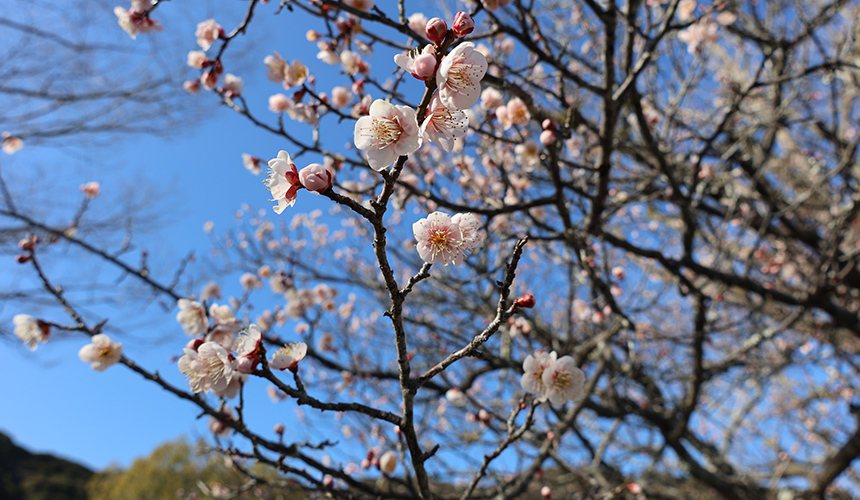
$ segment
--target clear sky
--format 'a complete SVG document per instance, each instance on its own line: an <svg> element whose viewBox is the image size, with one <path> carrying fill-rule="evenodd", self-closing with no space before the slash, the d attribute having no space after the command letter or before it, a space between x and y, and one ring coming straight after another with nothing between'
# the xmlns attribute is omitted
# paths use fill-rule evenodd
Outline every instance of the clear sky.
<svg viewBox="0 0 860 500"><path fill-rule="evenodd" d="M50 215L69 220L79 199L78 185L90 181L101 181L102 195L93 201L90 210L99 213L116 210L129 192L143 196L153 190L161 223L140 240L137 249L124 257L130 263L138 263L140 248L149 250L156 278L170 282L173 268L190 250L205 256L210 240L202 228L205 221L214 221L216 233L232 226L235 212L245 202L274 218L261 177L254 177L241 165L242 152L269 159L287 145L217 104L216 97L203 91L192 98L210 108L199 123L186 124L164 137L128 137L107 145L73 145L57 143L26 147L11 157L0 152L0 165L14 192L26 198L58 201L41 207ZM208 435L206 419L196 420L195 409L120 365L99 374L77 359L77 351L87 343L86 338L58 334L32 354L12 336L11 317L19 313L39 314L0 302L4 337L0 343L0 402L0 428L19 445L34 451L55 453L99 470L112 463L128 465L135 457L149 453L157 444L180 435ZM277 2L260 7L249 37L237 40L226 61L242 53L241 67L248 99L261 116L275 120L266 109L268 96L284 90L266 79L263 58L277 49L286 59L300 58L322 75L332 71L316 61L317 46L305 40L305 29L295 14L272 15ZM179 355L186 339L174 318L177 310L168 303L145 301L110 306L110 323L130 333L121 338L127 355L144 366L163 372L168 379L185 388L172 357ZM171 31L129 40L117 25L110 6L99 19L120 44L147 44L180 37L184 42L182 50L168 50L177 68L185 67L185 52L198 49L193 35L196 23L213 16L229 31L238 22L247 2L227 2L229 9L207 2L165 2L154 15ZM250 401L248 415L256 415L268 425L293 419L293 407L283 403L274 412L261 384ZM3 287L24 288L35 285L28 272L7 258L1 266ZM54 249L44 259L70 268L57 270L59 276L72 276L80 256L72 249ZM98 266L90 271L109 284L114 277L108 266ZM234 279L225 286L225 295L240 293ZM93 302L112 297L108 290L93 294ZM390 59L375 55L371 64L388 64ZM443 13L429 8L423 11L430 17ZM33 175L40 183L20 184ZM316 200L309 200L303 208L313 210ZM319 84L319 91L329 91L332 85ZM195 70L188 68L187 79L195 78ZM49 319L65 320L55 311ZM100 312L98 304L88 309ZM201 272L199 264L191 272Z"/></svg>

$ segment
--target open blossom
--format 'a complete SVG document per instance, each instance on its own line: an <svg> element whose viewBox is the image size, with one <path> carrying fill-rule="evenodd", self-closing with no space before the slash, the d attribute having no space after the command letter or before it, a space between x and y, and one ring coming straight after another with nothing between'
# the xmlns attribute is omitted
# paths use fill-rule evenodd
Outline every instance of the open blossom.
<svg viewBox="0 0 860 500"><path fill-rule="evenodd" d="M417 242L417 249L420 257L427 263L439 263L446 266L451 263L458 266L462 263L464 256L461 249L462 239L462 234L458 225L454 223L451 217L447 214L438 211L432 213L426 218L414 223L413 228L414 236Z"/></svg>
<svg viewBox="0 0 860 500"><path fill-rule="evenodd" d="M337 86L332 89L330 102L331 106L337 109L342 109L348 106L352 98L352 93L347 87Z"/></svg>
<svg viewBox="0 0 860 500"><path fill-rule="evenodd" d="M226 96L232 99L242 94L243 88L243 80L239 77L230 73L225 75L224 80L223 90Z"/></svg>
<svg viewBox="0 0 860 500"><path fill-rule="evenodd" d="M271 81L282 84L285 89L302 85L305 81L308 75L308 70L306 66L296 59L291 63L286 62L276 51L273 55L266 56L264 63L268 69L267 78Z"/></svg>
<svg viewBox="0 0 860 500"><path fill-rule="evenodd" d="M384 169L396 160L399 156L414 153L421 145L422 141L420 134L415 110L407 106L395 105L383 100L377 99L370 105L370 115L359 118L355 124L354 135L355 144L358 149L367 151L367 160L371 168L378 171Z"/></svg>
<svg viewBox="0 0 860 500"><path fill-rule="evenodd" d="M14 334L27 345L31 351L35 351L38 343L45 343L50 335L50 328L47 324L28 315L23 314L19 314L13 317L14 329Z"/></svg>
<svg viewBox="0 0 860 500"><path fill-rule="evenodd" d="M209 49L212 43L224 35L224 29L213 19L209 19L198 24L195 36L197 37L197 43L204 51Z"/></svg>
<svg viewBox="0 0 860 500"><path fill-rule="evenodd" d="M229 353L220 345L214 342L203 342L196 351L185 347L184 354L178 361L179 370L186 376L192 392L196 393L212 391L216 394L224 394L236 374L232 366Z"/></svg>
<svg viewBox="0 0 860 500"><path fill-rule="evenodd" d="M269 175L266 184L273 197L271 201L275 201L279 204L273 208L277 214L281 214L285 208L290 207L294 205L299 187L300 187L297 168L286 151L281 150L276 158L269 161L268 164L270 168Z"/></svg>
<svg viewBox="0 0 860 500"><path fill-rule="evenodd" d="M583 392L586 380L585 374L577 367L574 359L570 356L564 356L555 360L556 354L554 351L549 355L554 362L543 371L542 378L543 384L546 389L546 396L553 405L560 405L569 400L576 400L583 396Z"/></svg>
<svg viewBox="0 0 860 500"><path fill-rule="evenodd" d="M206 332L208 329L209 325L205 309L201 303L185 299L180 299L177 301L180 310L176 317L186 334L190 336L196 336Z"/></svg>
<svg viewBox="0 0 860 500"><path fill-rule="evenodd" d="M249 273L244 273L239 280L241 285L244 289L249 290L255 288L262 288L262 284L259 278L255 274Z"/></svg>
<svg viewBox="0 0 860 500"><path fill-rule="evenodd" d="M318 193L322 193L332 187L335 174L334 168L330 166L325 166L318 163L312 163L302 169L299 173L299 179L302 186L310 191Z"/></svg>
<svg viewBox="0 0 860 500"><path fill-rule="evenodd" d="M475 49L475 45L469 41L459 45L441 60L437 73L437 83L441 100L448 108L464 110L472 107L477 103L481 95L481 87L480 83L486 72L488 65L485 56Z"/></svg>
<svg viewBox="0 0 860 500"><path fill-rule="evenodd" d="M280 370L290 369L292 371L296 371L298 362L302 360L306 356L307 350L307 344L303 342L294 342L286 345L274 353L268 367L273 369Z"/></svg>
<svg viewBox="0 0 860 500"><path fill-rule="evenodd" d="M122 344L111 340L107 335L101 334L97 334L92 337L92 343L84 346L79 351L79 357L83 362L90 363L93 370L102 371L118 362L122 356Z"/></svg>
<svg viewBox="0 0 860 500"><path fill-rule="evenodd" d="M483 241L483 233L479 232L480 224L480 220L475 214L469 213L457 213L452 218L452 222L459 227L461 234L461 250L467 253L471 253L477 250Z"/></svg>
<svg viewBox="0 0 860 500"><path fill-rule="evenodd" d="M292 107L293 103L287 96L281 93L279 93L269 97L269 110L276 113L285 112L289 111Z"/></svg>
<svg viewBox="0 0 860 500"><path fill-rule="evenodd" d="M374 6L374 0L344 0L344 3L354 8L362 11L369 12Z"/></svg>
<svg viewBox="0 0 860 500"><path fill-rule="evenodd" d="M419 129L422 139L433 143L446 152L453 151L456 140L464 137L468 128L469 120L467 116L463 111L450 109L445 106L437 93L433 97L427 109L426 116Z"/></svg>
<svg viewBox="0 0 860 500"><path fill-rule="evenodd" d="M521 379L521 386L525 391L534 395L536 401L541 402L546 400L548 396L548 392L543 380L543 375L545 371L551 367L554 362L556 357L556 353L539 352L534 355L528 355L523 364L524 373Z"/></svg>
<svg viewBox="0 0 860 500"><path fill-rule="evenodd" d="M141 33L146 34L156 31L160 31L164 29L157 21L150 19L147 15L147 11L151 7L151 3L147 1L134 1L131 8L127 10L120 6L115 7L114 12L118 19L118 24L132 39L136 39L137 34Z"/></svg>
<svg viewBox="0 0 860 500"><path fill-rule="evenodd" d="M234 362L234 368L241 373L252 373L259 361L259 356L262 339L262 333L259 327L255 324L251 324L246 331L235 340L233 348L237 356Z"/></svg>
<svg viewBox="0 0 860 500"><path fill-rule="evenodd" d="M82 184L79 188L86 198L93 199L100 194L100 182L87 182L89 183Z"/></svg>
<svg viewBox="0 0 860 500"><path fill-rule="evenodd" d="M268 71L267 73L267 77L271 82L280 83L283 81L286 64L286 61L282 58L278 52L274 52L274 55L269 55L264 58L264 63Z"/></svg>
<svg viewBox="0 0 860 500"><path fill-rule="evenodd" d="M355 75L359 73L365 73L369 70L369 66L361 57L357 52L349 51L345 51L340 54L340 62L344 68L345 72L349 75Z"/></svg>

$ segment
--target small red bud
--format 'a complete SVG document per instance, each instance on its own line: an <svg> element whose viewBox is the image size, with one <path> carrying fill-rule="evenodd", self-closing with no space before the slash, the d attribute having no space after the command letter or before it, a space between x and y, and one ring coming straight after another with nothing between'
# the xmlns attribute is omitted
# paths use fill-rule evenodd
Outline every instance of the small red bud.
<svg viewBox="0 0 860 500"><path fill-rule="evenodd" d="M425 34L430 41L437 44L441 44L444 40L447 34L448 27L446 22L440 18L433 18L428 21L425 26Z"/></svg>
<svg viewBox="0 0 860 500"><path fill-rule="evenodd" d="M20 254L16 256L16 260L19 264L23 264L28 262L32 256L24 254Z"/></svg>
<svg viewBox="0 0 860 500"><path fill-rule="evenodd" d="M521 308L533 308L536 304L536 300L533 294L525 294L519 298L514 301L514 305Z"/></svg>
<svg viewBox="0 0 860 500"><path fill-rule="evenodd" d="M475 24L473 19L465 12L461 11L456 14L453 24L452 30L457 38L461 38L471 33L474 29Z"/></svg>

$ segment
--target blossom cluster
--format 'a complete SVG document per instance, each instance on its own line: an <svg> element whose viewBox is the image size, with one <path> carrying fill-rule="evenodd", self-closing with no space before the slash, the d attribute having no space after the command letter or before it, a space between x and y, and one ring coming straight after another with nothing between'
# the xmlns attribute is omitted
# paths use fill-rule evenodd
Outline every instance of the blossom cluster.
<svg viewBox="0 0 860 500"><path fill-rule="evenodd" d="M298 190L304 188L317 193L322 193L332 187L335 175L335 171L333 165L313 163L299 171L287 152L282 150L277 157L268 162L270 170L266 184L272 195L273 200L279 204L273 208L277 214L281 214L285 208L293 206L297 196Z"/></svg>
<svg viewBox="0 0 860 500"><path fill-rule="evenodd" d="M178 359L178 368L186 377L193 393L211 392L217 396L228 398L234 397L249 374L254 372L261 361L263 335L259 327L251 323L246 331L230 344L225 345L225 339L207 340L210 336L192 339L184 349L184 355ZM307 345L301 341L287 345L275 352L268 364L271 369L296 371L298 364L307 354Z"/></svg>
<svg viewBox="0 0 860 500"><path fill-rule="evenodd" d="M118 23L123 30L134 40L139 33L146 34L163 30L161 24L156 21L149 18L149 11L153 8L153 4L152 0L132 0L130 9L126 9L119 6L115 7L114 12L118 19Z"/></svg>
<svg viewBox="0 0 860 500"><path fill-rule="evenodd" d="M478 217L471 213L457 213L453 217L443 212L437 211L418 221L413 224L413 231L419 256L427 263L438 263L446 266L452 263L456 266L461 264L467 254L474 252L483 243L483 234L479 231L480 221Z"/></svg>
<svg viewBox="0 0 860 500"><path fill-rule="evenodd" d="M553 405L560 405L569 400L577 400L584 395L586 377L583 371L578 368L574 359L570 356L557 357L557 353L553 351L549 353L540 352L527 356L523 365L524 373L521 380L521 386L525 391L534 395L536 401L541 402L549 400Z"/></svg>

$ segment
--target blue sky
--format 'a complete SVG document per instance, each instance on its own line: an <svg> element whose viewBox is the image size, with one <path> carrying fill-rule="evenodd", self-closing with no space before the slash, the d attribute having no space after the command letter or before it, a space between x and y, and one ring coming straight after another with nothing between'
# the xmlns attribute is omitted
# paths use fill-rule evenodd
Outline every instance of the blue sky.
<svg viewBox="0 0 860 500"><path fill-rule="evenodd" d="M137 248L124 259L136 265L141 248L149 250L154 275L167 283L177 262L190 251L205 256L211 239L202 229L204 221L214 221L216 233L232 226L236 210L246 203L273 216L262 176L254 177L241 165L242 152L270 158L287 145L218 104L216 97L203 91L192 98L209 108L200 123L188 123L171 131L168 138L135 136L116 139L104 145L75 145L59 142L28 146L13 156L0 155L0 164L13 192L55 221L70 219L79 201L78 185L90 181L101 181L102 195L91 203L90 214L101 215L119 210L129 193L143 197L153 192L160 225L135 240ZM128 465L134 457L149 453L157 444L182 434L207 436L206 419L196 420L196 410L120 365L100 374L77 359L77 350L88 342L83 338L58 333L33 354L10 336L0 343L0 379L0 398L4 403L0 429L21 446L35 451L55 453L99 470L112 463ZM300 58L322 76L335 73L316 62L316 46L305 40L305 29L294 29L296 15L273 17L274 4L260 7L249 37L237 39L224 61L236 63L245 82L245 93L260 116L275 121L266 108L267 96L284 90L266 79L262 59L276 49L287 59ZM171 357L179 355L186 339L173 318L177 312L152 301L124 304L113 308L91 307L92 312L109 311L110 324L129 332L121 338L127 355L144 366L161 372L172 382L185 387ZM196 23L213 16L213 4L199 1L187 3L165 2L154 15L169 31L131 41L118 27L110 7L98 18L115 42L137 46L153 43L165 45L174 38L185 40L182 50L166 51L168 62L184 68L186 51L198 49L193 34ZM68 247L53 248L42 258L59 279L73 280L82 255ZM247 415L259 415L261 426L291 419L292 407L283 403L275 413L261 383ZM7 255L2 280L13 289L35 286L30 269L15 265ZM214 16L228 31L238 22L247 2L232 2L226 10L219 7ZM12 334L11 317L19 313L40 314L20 304L0 304L4 333ZM87 276L97 276L103 283L112 284L117 276L107 265L86 269ZM322 204L309 195L302 209L312 210ZM239 293L235 279L226 283L225 293ZM376 54L371 64L387 64L389 60ZM337 83L318 85L321 92L344 82L341 77ZM44 315L58 321L65 319L56 311ZM111 297L108 292L93 293L93 299ZM195 78L195 71L188 67L187 78ZM204 267L199 264L190 271L197 274ZM427 16L442 14L428 9Z"/></svg>

